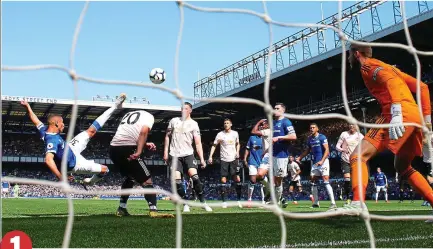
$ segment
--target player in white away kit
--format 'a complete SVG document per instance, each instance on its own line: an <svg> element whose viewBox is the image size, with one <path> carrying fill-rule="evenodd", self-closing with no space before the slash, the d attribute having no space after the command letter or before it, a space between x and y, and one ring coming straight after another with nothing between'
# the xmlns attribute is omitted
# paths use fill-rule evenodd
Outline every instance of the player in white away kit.
<svg viewBox="0 0 433 249"><path fill-rule="evenodd" d="M176 159L177 161L177 166L175 174L176 185L177 187L177 192L184 200L186 196L184 186L182 182L182 177L186 168L188 174L192 180L194 189L201 203L205 204L204 209L209 212L213 210L205 203L203 189L203 185L198 175L197 171L198 167L195 161L194 154L194 150L192 146L193 140L196 146L197 153L200 159L201 167L205 169L206 165L203 154L200 131L198 124L191 118L192 106L189 102L185 102L182 108L182 112L185 119L182 122L182 118L177 117L172 119L169 123L166 133L164 147L164 154L163 159L171 168ZM184 205L183 212L190 212L190 208L189 205Z"/></svg>
<svg viewBox="0 0 433 249"><path fill-rule="evenodd" d="M297 205L298 203L294 194L294 191L296 187L298 192L298 193L307 194L303 192L300 175L301 174L301 170L299 164L295 161L293 156L289 156L288 171L290 175L290 179L289 194L293 202L293 204Z"/></svg>
<svg viewBox="0 0 433 249"><path fill-rule="evenodd" d="M331 210L337 208L334 197L333 189L329 182L329 176L330 166L328 157L330 153L327 139L324 135L319 133L319 129L317 124L311 122L310 127L311 134L307 140L307 148L296 160L299 162L308 154L310 153L312 160L311 173L310 173L312 185L312 193L314 197L314 203L311 208L320 208L319 202L317 184L318 177L322 177L323 181L329 197L331 204L329 208Z"/></svg>
<svg viewBox="0 0 433 249"><path fill-rule="evenodd" d="M350 199L349 195L351 191L351 177L350 172L351 174L350 156L354 151L356 147L364 137L361 133L357 131L356 126L352 124L349 124L349 130L342 132L336 145L336 150L341 152L341 167L344 178L344 186L343 184L344 193L342 196L343 199L345 194L346 198L346 203L350 205Z"/></svg>
<svg viewBox="0 0 433 249"><path fill-rule="evenodd" d="M114 166L119 170L122 176L126 177L121 187L122 190L127 189L132 189L135 181L141 186L146 189L153 189L153 184L150 172L145 163L141 158L142 153L146 147L150 150L155 151L157 147L152 143L147 143L148 135L154 124L154 119L153 115L143 110L136 110L126 113L123 117L113 138L110 144L109 152L110 158L113 162ZM161 214L157 213L157 201L156 194L144 194L149 206L149 215L152 217L161 217L168 218L175 217L171 214ZM120 198L120 203L116 213L117 216L129 216L127 209L127 202L130 195L122 195Z"/></svg>
<svg viewBox="0 0 433 249"><path fill-rule="evenodd" d="M66 159L67 172L75 174L87 174L94 173L93 178L85 178L83 182L86 185L94 184L105 176L109 171L107 166L99 164L92 160L86 159L80 154L85 150L90 139L100 130L116 109L121 109L126 97L125 93L120 95L115 104L96 119L88 129L80 133L69 142L69 148L68 155ZM61 178L61 169L60 165L66 148L64 139L59 135L65 128L62 117L58 115L51 115L48 119L48 126L44 125L33 112L31 106L25 101L21 101L21 103L27 110L30 118L39 131L40 138L45 142L45 163L54 175L60 180ZM69 175L69 180L73 180L73 176Z"/></svg>
<svg viewBox="0 0 433 249"><path fill-rule="evenodd" d="M221 180L220 191L223 203L223 208L227 208L226 197L226 191L227 177L230 175L232 179L236 184L237 199L239 208L243 208L240 203L241 198L242 184L240 180L239 153L240 147L239 140L239 136L238 132L231 129L232 125L232 121L229 119L224 119L224 131L219 132L216 137L210 152L208 161L211 165L213 162L213 155L215 151L217 145L220 145L221 176Z"/></svg>
<svg viewBox="0 0 433 249"><path fill-rule="evenodd" d="M383 191L384 193L386 202L390 202L388 200L387 187L388 189L388 183L386 175L382 172L380 167L378 167L377 170L377 172L374 176L374 186L376 190L376 195L375 200L377 204L378 200L378 197L380 193L380 191Z"/></svg>

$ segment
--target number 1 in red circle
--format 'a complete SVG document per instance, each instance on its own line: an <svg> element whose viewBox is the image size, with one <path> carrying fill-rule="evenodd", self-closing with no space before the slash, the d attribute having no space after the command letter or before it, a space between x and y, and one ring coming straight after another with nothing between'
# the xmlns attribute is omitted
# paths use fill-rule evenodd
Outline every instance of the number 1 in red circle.
<svg viewBox="0 0 433 249"><path fill-rule="evenodd" d="M25 233L21 231L17 230L6 233L2 240L0 245L0 249L32 249L32 243L30 237Z"/></svg>

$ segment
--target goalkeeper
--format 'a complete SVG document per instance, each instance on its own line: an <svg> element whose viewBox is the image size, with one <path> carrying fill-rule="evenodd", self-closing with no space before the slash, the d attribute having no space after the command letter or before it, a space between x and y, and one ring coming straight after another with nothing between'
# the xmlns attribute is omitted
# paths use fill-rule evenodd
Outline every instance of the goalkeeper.
<svg viewBox="0 0 433 249"><path fill-rule="evenodd" d="M355 149L350 158L353 184L352 188L354 196L351 208L359 208L363 205L368 181L368 172L367 161L374 156L383 151L387 148L395 154L395 158L394 167L401 177L401 180L407 180L416 192L417 192L427 201L433 205L433 190L427 181L419 172L412 168L411 163L415 156L422 156L425 142L431 140L423 137L422 129L412 126L403 126L403 122L408 122L422 124L419 108L412 94L416 92L417 80L396 68L372 57L372 48L369 46L352 44L349 50L349 55L348 59L351 68L359 71L366 86L382 107L382 114L375 124L390 124L394 126L387 128L371 128L359 145L361 148L361 154L357 154L358 149ZM431 124L431 116L430 93L427 85L420 81L422 114L426 123ZM357 169L359 156L361 163L361 189L359 189L358 171Z"/></svg>

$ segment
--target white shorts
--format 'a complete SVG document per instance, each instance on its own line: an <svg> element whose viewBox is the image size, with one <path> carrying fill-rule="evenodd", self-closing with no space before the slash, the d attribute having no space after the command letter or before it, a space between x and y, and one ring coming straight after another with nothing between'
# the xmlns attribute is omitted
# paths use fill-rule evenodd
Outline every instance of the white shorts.
<svg viewBox="0 0 433 249"><path fill-rule="evenodd" d="M287 176L287 172L288 158L275 158L274 156L273 161L273 167L274 175L277 177L285 177Z"/></svg>
<svg viewBox="0 0 433 249"><path fill-rule="evenodd" d="M256 166L250 165L249 166L249 176L256 176L258 172L258 168Z"/></svg>
<svg viewBox="0 0 433 249"><path fill-rule="evenodd" d="M8 188L2 188L2 192L6 193L10 191L9 190Z"/></svg>
<svg viewBox="0 0 433 249"><path fill-rule="evenodd" d="M385 193L387 191L386 186L376 186L376 191L377 193L381 191L382 189Z"/></svg>
<svg viewBox="0 0 433 249"><path fill-rule="evenodd" d="M86 148L89 141L90 141L90 137L86 131L83 131L72 139L69 143L69 146L71 150L74 154L76 159L76 163L74 168L73 168L68 171L72 173L83 174L96 173L100 173L102 169L102 165L94 162L94 160L88 160L84 158L81 154Z"/></svg>
<svg viewBox="0 0 433 249"><path fill-rule="evenodd" d="M267 153L263 156L262 161L259 167L260 168L262 168L268 170L269 168L269 162L270 158L269 153Z"/></svg>
<svg viewBox="0 0 433 249"><path fill-rule="evenodd" d="M327 158L321 166L315 166L314 163L311 167L311 171L310 175L313 176L329 176L330 166L329 161Z"/></svg>

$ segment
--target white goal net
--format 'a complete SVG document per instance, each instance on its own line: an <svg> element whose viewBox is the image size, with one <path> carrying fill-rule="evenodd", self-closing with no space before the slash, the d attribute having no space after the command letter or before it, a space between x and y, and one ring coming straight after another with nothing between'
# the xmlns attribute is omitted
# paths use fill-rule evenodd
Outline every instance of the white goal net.
<svg viewBox="0 0 433 249"><path fill-rule="evenodd" d="M421 103L420 88L421 69L418 55L433 56L433 52L419 51L413 45L408 27L404 1L400 1L403 24L408 45L393 43L366 43L349 39L344 33L341 26L343 3L339 0L338 17L338 26L307 23L284 23L272 19L267 10L266 2L263 2L263 12L259 13L244 9L205 8L189 3L177 1L180 14L180 21L175 58L174 77L176 89L170 89L162 85L129 81L119 81L100 79L82 75L75 70L75 52L81 29L90 3L85 3L75 29L72 45L69 56L69 66L65 67L57 65L39 65L17 66L2 65L2 71L58 70L68 74L74 85L74 97L75 101L72 108L72 115L69 127L75 127L77 115L78 81L86 81L100 84L127 85L158 89L173 94L182 103L186 101L194 101L194 97L185 96L179 87L179 55L184 25L184 12L185 8L197 11L206 12L233 13L245 14L257 17L267 24L269 40L269 61L273 55L272 51L273 41L273 26L329 29L335 31L341 40L341 87L346 115L330 113L326 114L304 115L285 114L286 118L298 120L341 119L359 126L371 128L388 128L392 126L388 124L376 124L364 123L354 118L349 107L346 87L347 45L345 41L352 44L367 44L373 47L385 47L405 50L414 56L417 68L416 77L418 82L416 96L417 103ZM112 195L131 194L147 194L154 193L169 196L172 202L176 204L176 248L182 248L182 219L181 206L186 203L194 207L203 207L203 204L182 199L177 193L174 173L176 166L172 167L171 182L172 190L171 192L160 189L139 189L103 191L86 191L72 188L68 182L66 160L61 163L62 181L58 182L12 177L4 177L4 181L15 183L45 185L58 188L67 194L97 195L104 194ZM347 214L347 211L303 213L296 213L284 211L277 205L264 205L258 202L253 202L251 206L260 207L272 211L279 219L281 226L281 247L285 248L288 234L286 228L285 218L294 219L314 219ZM271 67L267 67L264 86L264 102L255 99L235 97L213 98L204 98L199 101L204 102L237 103L244 104L256 105L263 108L272 127L272 116L274 111L269 98ZM365 221L371 248L376 246L375 236L370 223L372 219L389 221L396 220L426 220L433 217L426 215L388 216L370 214L367 209L360 213L355 213ZM74 210L72 198L68 195L68 217L62 247L69 247L74 223ZM413 123L404 123L405 126L415 126L423 129L424 133L431 137L422 116L423 126ZM66 144L72 139L74 130L69 128ZM272 203L277 203L274 189L270 187ZM209 203L209 207L220 207L222 203ZM271 160L270 160L270 176L274 174ZM360 158L358 164L358 175L361 176ZM68 153L68 144L63 159L66 159ZM273 185L273 176L269 177L271 186ZM272 145L269 153L272 155ZM228 205L234 206L235 202ZM359 180L361 190L361 180Z"/></svg>

